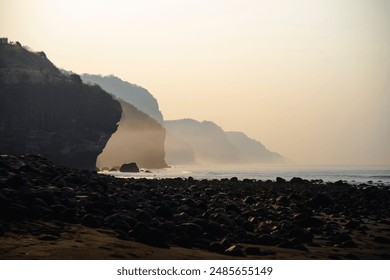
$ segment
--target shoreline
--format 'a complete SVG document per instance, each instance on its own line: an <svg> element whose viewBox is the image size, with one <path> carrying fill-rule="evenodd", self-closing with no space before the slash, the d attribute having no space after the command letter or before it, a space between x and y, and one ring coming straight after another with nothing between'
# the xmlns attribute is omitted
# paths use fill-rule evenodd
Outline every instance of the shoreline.
<svg viewBox="0 0 390 280"><path fill-rule="evenodd" d="M308 180L322 180L322 183L333 183L341 180L346 183L353 185L386 186L390 186L390 168L385 166L379 167L361 167L345 166L341 169L337 167L322 167L278 166L271 165L265 166L252 166L242 165L233 167L227 166L179 166L163 169L157 169L143 170L139 173L124 173L117 171L99 171L99 173L120 178L138 178L157 179L180 178L185 179L191 177L197 180L209 180L216 179L220 180L229 178L236 177L240 180L248 179L265 181L268 180L275 181L276 177L281 177L289 181L296 176Z"/></svg>
<svg viewBox="0 0 390 280"><path fill-rule="evenodd" d="M276 181L240 180L236 178L217 180L196 180L192 178L154 179L122 179L100 174L57 166L41 156L0 156L0 259L223 259L227 258L260 259L390 259L390 186L351 185L343 182L325 183L296 178L287 181L279 177Z"/></svg>

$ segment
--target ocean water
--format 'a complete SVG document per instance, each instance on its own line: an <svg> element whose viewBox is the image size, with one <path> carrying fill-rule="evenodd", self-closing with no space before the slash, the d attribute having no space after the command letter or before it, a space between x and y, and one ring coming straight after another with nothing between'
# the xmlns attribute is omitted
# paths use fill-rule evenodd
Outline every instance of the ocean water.
<svg viewBox="0 0 390 280"><path fill-rule="evenodd" d="M341 180L353 184L359 184L363 183L375 185L383 185L390 186L390 166L380 167L344 166L340 167L330 166L315 167L311 166L277 166L241 167L243 166L235 167L230 166L228 167L186 166L175 166L170 168L150 170L151 174L143 170L139 173L105 172L101 173L123 178L129 177L138 178L147 178L151 179L156 178L175 178L179 177L184 178L192 177L195 179L219 179L236 177L240 180L244 179L267 180L276 180L276 176L289 180L294 177L300 177L304 179L313 180L320 179L326 182L335 182Z"/></svg>

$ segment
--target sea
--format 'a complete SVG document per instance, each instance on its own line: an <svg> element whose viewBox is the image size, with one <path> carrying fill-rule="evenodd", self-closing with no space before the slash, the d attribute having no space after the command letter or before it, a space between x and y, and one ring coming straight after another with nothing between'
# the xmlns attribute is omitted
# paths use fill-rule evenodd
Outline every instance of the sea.
<svg viewBox="0 0 390 280"><path fill-rule="evenodd" d="M246 179L263 180L270 180L274 181L279 177L289 180L294 177L298 177L309 180L321 180L324 182L332 182L341 181L355 185L364 184L382 186L390 186L390 166L289 166L281 165L275 166L271 165L265 166L235 166L237 167L229 166L202 166L195 165L191 166L173 166L169 168L144 170L143 168L139 173L130 173L101 171L100 173L122 178L145 178L150 179L173 178L186 178L191 177L199 180L204 179L208 180L230 178L236 177L240 180Z"/></svg>

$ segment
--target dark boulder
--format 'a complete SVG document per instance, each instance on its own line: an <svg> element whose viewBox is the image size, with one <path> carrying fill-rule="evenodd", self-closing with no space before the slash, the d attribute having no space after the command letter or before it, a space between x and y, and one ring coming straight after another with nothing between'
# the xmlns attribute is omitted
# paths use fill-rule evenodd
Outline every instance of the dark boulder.
<svg viewBox="0 0 390 280"><path fill-rule="evenodd" d="M4 219L9 220L21 220L29 217L31 213L25 206L17 203L11 203L4 213L0 213L0 218L2 215Z"/></svg>
<svg viewBox="0 0 390 280"><path fill-rule="evenodd" d="M150 223L153 217L148 211L140 209L137 209L136 213L134 217L137 221L142 222L148 224Z"/></svg>
<svg viewBox="0 0 390 280"><path fill-rule="evenodd" d="M65 208L65 209L61 211L60 215L59 215L62 220L66 222L73 223L77 223L79 219L79 218L78 214L76 210L72 208ZM56 207L59 209L60 209L60 206Z"/></svg>
<svg viewBox="0 0 390 280"><path fill-rule="evenodd" d="M103 219L99 216L94 215L90 214L85 214L81 219L81 224L88 227L97 228L101 227L103 223Z"/></svg>
<svg viewBox="0 0 390 280"><path fill-rule="evenodd" d="M276 245L282 240L278 237L273 235L267 234L263 234L259 236L256 241L256 244L263 245L271 246Z"/></svg>
<svg viewBox="0 0 390 280"><path fill-rule="evenodd" d="M293 216L294 222L298 225L304 227L319 227L323 225L324 223L324 221L318 218L310 216L309 214L304 213L300 213Z"/></svg>
<svg viewBox="0 0 390 280"><path fill-rule="evenodd" d="M157 207L155 213L157 217L161 217L165 219L172 219L173 215L173 211L168 206L164 205Z"/></svg>
<svg viewBox="0 0 390 280"><path fill-rule="evenodd" d="M293 177L290 181L290 183L295 184L301 184L305 182L305 180L299 177Z"/></svg>
<svg viewBox="0 0 390 280"><path fill-rule="evenodd" d="M223 253L225 250L224 246L223 246L218 242L212 242L209 246L208 250L212 252L221 253Z"/></svg>
<svg viewBox="0 0 390 280"><path fill-rule="evenodd" d="M313 198L308 201L308 205L314 208L325 208L332 207L334 204L334 202L328 195L320 193Z"/></svg>
<svg viewBox="0 0 390 280"><path fill-rule="evenodd" d="M131 172L138 173L139 171L139 169L136 163L132 162L134 163L123 164L120 168L119 171L122 172Z"/></svg>
<svg viewBox="0 0 390 280"><path fill-rule="evenodd" d="M166 236L164 232L160 230L153 227L150 227L144 223L141 222L136 224L134 230L129 231L129 235L133 236L137 239L136 240L151 246L163 248L169 248L169 247L166 242Z"/></svg>
<svg viewBox="0 0 390 280"><path fill-rule="evenodd" d="M227 204L225 208L225 210L228 214L230 212L234 212L238 214L241 214L241 210L237 205L233 204Z"/></svg>
<svg viewBox="0 0 390 280"><path fill-rule="evenodd" d="M209 220L208 223L203 226L205 232L210 235L213 236L218 237L222 237L224 234L225 236L226 231L222 225L214 221Z"/></svg>
<svg viewBox="0 0 390 280"><path fill-rule="evenodd" d="M284 178L278 177L277 176L276 181L278 184L282 184L286 183L286 180Z"/></svg>
<svg viewBox="0 0 390 280"><path fill-rule="evenodd" d="M256 198L255 198L251 196L247 196L243 201L244 203L249 204L255 204L257 202Z"/></svg>
<svg viewBox="0 0 390 280"><path fill-rule="evenodd" d="M200 225L193 223L182 223L180 226L180 227L189 237L194 238L200 238L203 234L203 229Z"/></svg>
<svg viewBox="0 0 390 280"><path fill-rule="evenodd" d="M374 238L374 242L384 244L390 244L390 239L386 237L380 236L378 236Z"/></svg>
<svg viewBox="0 0 390 280"><path fill-rule="evenodd" d="M350 220L345 226L345 228L351 230L355 230L359 228L360 226L360 222L355 220Z"/></svg>
<svg viewBox="0 0 390 280"><path fill-rule="evenodd" d="M24 180L20 174L13 174L7 179L6 184L11 187L16 188L22 187L24 184Z"/></svg>

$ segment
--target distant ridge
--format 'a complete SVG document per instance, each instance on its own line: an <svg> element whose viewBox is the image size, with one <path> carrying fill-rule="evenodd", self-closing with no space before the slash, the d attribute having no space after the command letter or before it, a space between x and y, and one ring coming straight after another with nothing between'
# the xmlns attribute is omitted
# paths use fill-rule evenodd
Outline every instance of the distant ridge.
<svg viewBox="0 0 390 280"><path fill-rule="evenodd" d="M284 158L277 153L272 152L265 148L265 146L257 140L251 139L241 132L225 132L221 127L210 121L205 121L201 122L191 119L181 119L179 120L170 120L165 122L168 137L166 143L166 156L168 164L193 164L194 161L199 164L209 163L214 164L261 164L280 163L284 162Z"/></svg>
<svg viewBox="0 0 390 280"><path fill-rule="evenodd" d="M231 131L233 132L225 132L229 141L239 149L239 162L246 164L255 164L262 163L266 164L271 163L281 163L285 162L284 157L277 153L269 151L262 143L254 139L249 138L247 135L242 132Z"/></svg>

